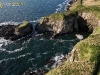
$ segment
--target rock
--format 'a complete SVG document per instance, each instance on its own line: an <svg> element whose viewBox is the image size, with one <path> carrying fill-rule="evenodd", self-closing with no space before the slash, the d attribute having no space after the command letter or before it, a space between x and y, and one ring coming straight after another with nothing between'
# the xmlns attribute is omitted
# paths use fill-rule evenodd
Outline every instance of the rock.
<svg viewBox="0 0 100 75"><path fill-rule="evenodd" d="M30 24L30 23L26 21L27 22L25 22L22 24L16 27L14 32L14 36L9 39L14 40L15 40L28 35L32 33L33 29L32 24Z"/></svg>
<svg viewBox="0 0 100 75"><path fill-rule="evenodd" d="M78 39L82 40L84 38L83 35L79 34L75 34Z"/></svg>
<svg viewBox="0 0 100 75"><path fill-rule="evenodd" d="M68 33L72 33L76 31L77 33L78 29L78 26L76 22L77 22L76 16L77 18L76 12L75 14L71 14L67 15L64 13L65 14L61 13L62 14L58 13L55 13L57 14L53 14L49 16L44 17L36 26L35 30L36 28L36 32L37 31L40 33L49 33L47 32L51 33L52 31L52 36L55 37L56 35L60 35Z"/></svg>
<svg viewBox="0 0 100 75"><path fill-rule="evenodd" d="M29 22L26 22L22 23L22 24L17 26L13 25L4 25L0 26L0 37L4 37L6 39L13 40L11 41L16 40L18 39L26 36L32 33L33 29L32 24L29 23Z"/></svg>
<svg viewBox="0 0 100 75"><path fill-rule="evenodd" d="M0 37L5 37L3 38L8 39L15 34L12 32L14 32L14 28L17 26L11 25L2 25L4 26L0 26Z"/></svg>
<svg viewBox="0 0 100 75"><path fill-rule="evenodd" d="M77 33L84 32L93 32L94 29L99 25L100 25L99 21L100 21L98 18L96 18L95 14L92 12L77 12L79 11L74 12L68 11L69 12L59 13L53 14L45 17L37 24L35 29L37 29L35 30L39 32L37 33L47 33L51 35L52 37L56 37L55 36L64 34L69 33L75 33L79 32Z"/></svg>

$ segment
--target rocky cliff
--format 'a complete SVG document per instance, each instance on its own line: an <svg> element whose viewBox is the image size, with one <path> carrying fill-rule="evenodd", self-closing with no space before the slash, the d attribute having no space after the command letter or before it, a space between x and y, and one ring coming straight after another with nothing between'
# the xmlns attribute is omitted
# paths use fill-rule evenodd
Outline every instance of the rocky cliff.
<svg viewBox="0 0 100 75"><path fill-rule="evenodd" d="M58 14L53 14L49 16L44 17L36 27L36 30L40 33L44 33L48 32L48 33L52 32L52 36L60 35L63 34L68 33L72 33L76 31L78 31L78 26L76 21L78 20L76 20L77 14L69 14L69 15L66 13L58 13L60 14L56 13Z"/></svg>
<svg viewBox="0 0 100 75"><path fill-rule="evenodd" d="M95 7L94 10L92 7L87 7L80 5L75 10L66 12L53 14L48 16L45 16L37 25L35 29L40 33L51 33L52 35L53 36L60 35L68 33L73 33L84 32L88 32L86 31L92 32L99 24L100 26L100 21L97 16L96 12L92 12L94 11L92 10L99 11L95 9L96 8L100 8L99 7Z"/></svg>
<svg viewBox="0 0 100 75"><path fill-rule="evenodd" d="M70 10L67 12L54 14L44 17L36 27L36 29L39 33L52 32L52 36L59 35L67 33L80 32L91 32L92 34L88 37L85 39L76 44L71 52L71 54L69 58L61 65L51 70L47 73L44 75L100 75L100 39L99 41L100 35L100 4L98 5L89 5L88 7L88 3L84 5L76 4L80 2L81 1L77 0L72 6ZM90 0L82 0L82 4L83 3L86 1L90 2ZM94 3L95 1L95 0L93 1ZM97 1L99 0L96 0Z"/></svg>

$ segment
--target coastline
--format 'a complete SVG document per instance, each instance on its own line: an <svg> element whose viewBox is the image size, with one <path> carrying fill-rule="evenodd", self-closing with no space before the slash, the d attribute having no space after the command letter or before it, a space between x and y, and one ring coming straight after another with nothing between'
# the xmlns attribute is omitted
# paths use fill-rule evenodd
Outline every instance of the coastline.
<svg viewBox="0 0 100 75"><path fill-rule="evenodd" d="M59 75L60 74L60 75L67 75L67 74L73 75L74 74L76 75L78 74L81 75L81 74L84 75L85 73L86 75L94 75L94 74L99 74L100 73L98 69L98 73L97 70L95 70L95 64L99 64L99 58L97 58L99 56L99 50L100 48L99 48L99 45L96 44L95 43L97 43L97 41L94 43L94 44L92 44L94 42L90 43L90 42L87 42L87 40L89 40L92 39L91 35L95 34L96 28L98 28L100 24L99 24L100 19L99 19L99 15L97 16L97 15L96 16L94 11L97 11L98 12L99 9L98 10L94 10L92 6L89 6L90 8L87 7L88 6L88 4L86 5L86 7L84 8L84 6L81 4L82 2L81 3L78 3L79 0L76 1L74 3L73 2L71 3L71 7L70 6L67 9L70 9L68 10L69 12L74 10L75 11L75 8L79 5L81 7L76 9L76 11L78 11L80 16L82 16L82 18L86 19L88 23L87 24L89 23L89 24L92 24L89 26L88 27L90 32L93 32L89 35L90 36L85 39L77 43L73 48L72 51L67 55L64 56L64 57L60 63L58 63L58 65L56 66L57 67L49 71L48 73L45 74L45 75ZM88 21L89 18L94 17L95 18L95 21L96 23L94 23L94 21L91 22L90 21ZM98 54L95 53L94 54L90 52L89 50L93 51L94 48L96 51L98 51ZM84 51L85 49L88 50L89 52L86 53L83 52L83 54L82 53L80 53L82 50ZM82 72L79 69L81 67L81 70L85 70ZM74 4L78 3L78 5L77 6L75 5ZM99 35L100 33L98 33L98 30L97 30L98 35ZM81 48L82 45L84 48ZM88 46L89 50L88 49L86 49ZM94 39L96 36L94 35ZM84 66L89 65L87 67ZM88 69L88 73L86 69ZM93 9L94 11L90 10ZM84 45L84 44L87 44L87 45ZM93 57L96 57L96 58L93 58ZM98 40L97 38L96 40ZM94 47L93 45L95 45ZM91 61L91 59L93 60ZM83 66L81 64L83 64ZM85 9L85 8L87 8ZM98 42L100 42L98 41ZM88 45L88 44L90 44ZM95 61L93 62L93 61ZM88 62L86 63L86 62ZM73 65L71 66L71 65ZM72 66L74 66L72 67ZM73 70L71 71L71 70ZM84 0L83 0L84 1ZM87 9L87 10L86 10ZM84 15L83 15L84 14ZM90 16L90 17L89 17ZM92 18L93 19L93 18ZM99 37L99 36L98 36ZM95 41L95 40L94 40ZM98 43L99 44L99 43ZM96 49L95 48L96 48ZM84 56L85 55L85 56ZM97 58L97 59L96 59ZM95 62L95 63L94 63ZM77 64L77 65L76 64ZM75 68L75 69L74 69ZM73 71L74 71L74 72ZM77 71L77 72L76 72ZM73 73L72 73L73 72Z"/></svg>

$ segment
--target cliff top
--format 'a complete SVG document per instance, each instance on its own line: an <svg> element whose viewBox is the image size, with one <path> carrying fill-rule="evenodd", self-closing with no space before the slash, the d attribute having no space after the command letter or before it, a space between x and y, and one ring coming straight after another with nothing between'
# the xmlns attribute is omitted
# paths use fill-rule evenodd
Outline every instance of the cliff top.
<svg viewBox="0 0 100 75"><path fill-rule="evenodd" d="M70 8L71 10L75 9L78 5L88 6L86 7L90 6L88 7L92 6L96 6L100 7L100 0L76 0L78 1L74 2Z"/></svg>
<svg viewBox="0 0 100 75"><path fill-rule="evenodd" d="M100 0L83 0L82 4L83 2L83 5L87 6L100 5Z"/></svg>
<svg viewBox="0 0 100 75"><path fill-rule="evenodd" d="M55 68L50 71L46 74L44 75L100 75L100 39L99 41L100 37L100 23L99 25L100 17L100 0L76 0L78 1L74 2L70 8L70 11L65 12L67 13L70 12L70 14L75 12L72 11L78 11L78 13L81 13L80 17L82 17L84 21L88 22L86 24L88 25L89 23L89 27L98 25L93 31L91 35L90 35L85 39L77 43L73 48L72 53L71 51L71 55L65 62L64 61L62 65ZM85 22L82 22L83 23L79 25L81 25ZM80 19L78 19L80 21L81 23ZM68 13L67 15L69 15ZM90 15L90 19L89 17ZM97 21L97 25L96 23ZM88 13L90 14L87 14ZM91 14L92 13L94 14ZM85 14L87 15L84 15Z"/></svg>

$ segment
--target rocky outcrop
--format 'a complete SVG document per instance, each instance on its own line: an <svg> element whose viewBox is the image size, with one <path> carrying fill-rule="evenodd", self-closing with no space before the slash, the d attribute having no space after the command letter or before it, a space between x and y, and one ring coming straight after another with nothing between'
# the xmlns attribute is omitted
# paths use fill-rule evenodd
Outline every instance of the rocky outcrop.
<svg viewBox="0 0 100 75"><path fill-rule="evenodd" d="M94 29L100 25L100 22L99 24L100 20L97 18L99 17L95 17L97 16L92 12L79 12L78 16L80 17L77 18L78 28L79 26L79 31L86 31L93 32Z"/></svg>
<svg viewBox="0 0 100 75"><path fill-rule="evenodd" d="M99 41L100 35L100 27L96 27L98 28L94 29L93 33L87 38L83 40L76 44L71 52L69 57L68 57L66 61L65 61L59 66L58 66L47 73L44 75L99 75L100 71L100 39Z"/></svg>
<svg viewBox="0 0 100 75"><path fill-rule="evenodd" d="M77 33L78 29L78 26L76 21L78 20L76 20L77 14L73 14L65 15L67 14L62 14L58 13L60 14L53 14L49 16L44 17L37 25L35 29L37 29L35 30L39 32L40 33L50 32L48 33L52 32L52 36L60 35L68 33L72 33L76 31Z"/></svg>
<svg viewBox="0 0 100 75"><path fill-rule="evenodd" d="M25 22L17 26L13 25L4 25L0 26L0 37L4 37L6 39L13 40L11 41L16 40L23 37L28 35L32 33L33 29L32 24L29 23L29 22Z"/></svg>
<svg viewBox="0 0 100 75"><path fill-rule="evenodd" d="M67 11L69 12L59 13L53 14L45 17L37 24L36 29L39 33L52 32L52 36L60 35L68 33L79 32L91 32L92 34L87 38L83 40L76 44L68 57L69 58L64 58L64 62L59 63L56 68L55 68L51 70L47 73L44 75L99 75L100 73L100 39L99 41L100 37L100 6L88 6L80 5L80 0L77 0L76 3L77 4L72 4L76 7L71 9L74 9L72 10ZM85 0L81 0L81 2L82 4L82 1L86 1ZM78 7L77 5L78 3ZM87 0L88 1L90 0Z"/></svg>
<svg viewBox="0 0 100 75"><path fill-rule="evenodd" d="M99 24L100 26L100 20L96 17L94 13L90 12L81 12L75 11L77 12L70 12L70 15L69 13L68 15L69 12L61 13L53 14L49 16L44 17L37 25L35 29L40 33L44 33L49 32L47 33L52 33L52 36L60 35L68 33L73 33L77 32L75 33L80 32L92 32Z"/></svg>
<svg viewBox="0 0 100 75"><path fill-rule="evenodd" d="M0 27L0 37L4 37L5 39L9 39L11 35L12 37L14 34L13 33L16 26L12 25L3 25L1 26Z"/></svg>

